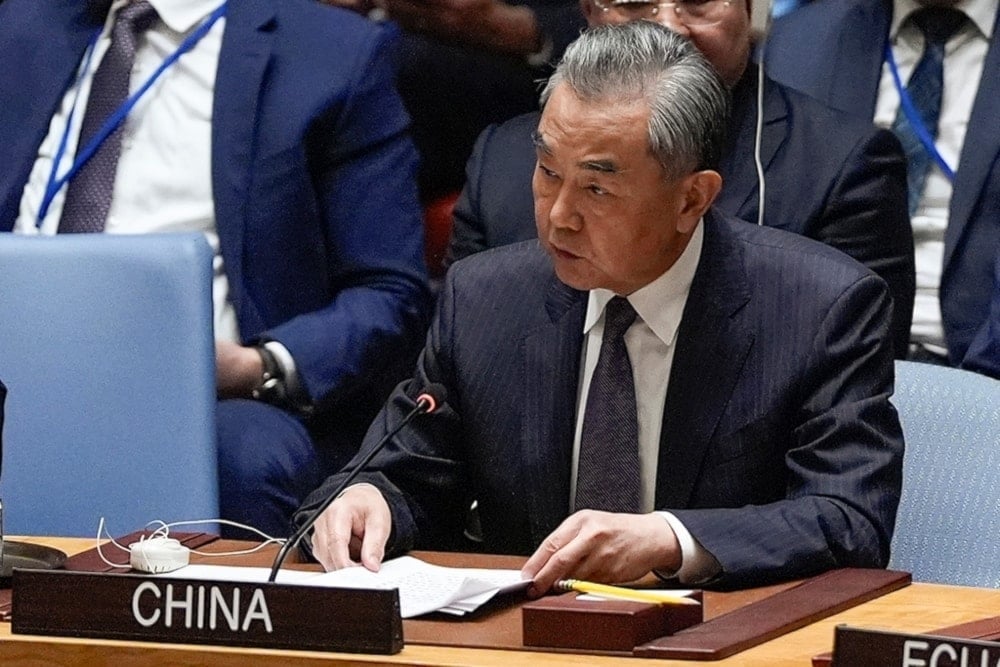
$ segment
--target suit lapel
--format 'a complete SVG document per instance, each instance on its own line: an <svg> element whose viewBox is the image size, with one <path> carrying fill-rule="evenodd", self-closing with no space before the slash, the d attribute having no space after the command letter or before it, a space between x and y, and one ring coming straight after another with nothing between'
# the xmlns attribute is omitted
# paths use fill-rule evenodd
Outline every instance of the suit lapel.
<svg viewBox="0 0 1000 667"><path fill-rule="evenodd" d="M729 400L753 341L753 333L740 328L736 314L750 299L741 248L733 237L728 221L714 213L705 218L705 243L678 333L676 350L666 398L658 463L656 508L682 508L687 506L710 440Z"/></svg>
<svg viewBox="0 0 1000 667"><path fill-rule="evenodd" d="M0 106L0 126L5 134L3 153L8 156L0 172L0 231L10 231L16 218L25 184L38 154L38 150L48 131L52 115L56 112L65 93L72 85L86 47L103 23L111 2L81 2L74 0L59 2L51 8L48 3L41 3L30 11L38 13L30 43L21 43L8 39L0 39L3 49L31 51L30 70L7 68L0 74L0 91L5 99ZM26 59L12 55L11 59L21 62Z"/></svg>
<svg viewBox="0 0 1000 667"><path fill-rule="evenodd" d="M754 157L757 110L756 105L757 72L753 63L734 91L734 108L732 116L735 123L731 131L735 135L731 140L724 163L723 174L724 189L715 205L731 215L755 222L759 204L757 200L759 189ZM769 168L776 154L786 140L788 132L788 109L786 101L775 83L765 76L764 91L764 121L761 140L761 161L765 171Z"/></svg>
<svg viewBox="0 0 1000 667"><path fill-rule="evenodd" d="M867 119L874 118L876 101L882 70L884 49L888 38L891 19L891 0L856 2L851 8L849 18L843 23L844 29L836 37L838 42L828 75L830 83L830 95L828 104Z"/></svg>
<svg viewBox="0 0 1000 667"><path fill-rule="evenodd" d="M984 190L993 165L1000 154L1000 124L997 117L1000 106L1000 44L1000 11L998 11L976 98L972 109L956 175L945 237L944 266L947 267L974 211L976 205Z"/></svg>
<svg viewBox="0 0 1000 667"><path fill-rule="evenodd" d="M529 506L533 544L540 544L567 514L569 506L569 488L583 322L587 303L587 295L565 285L553 278L549 286L546 302L547 317L542 325L526 333L522 341L522 358L525 414L520 435L523 448L520 464Z"/></svg>
<svg viewBox="0 0 1000 667"><path fill-rule="evenodd" d="M272 52L273 33L276 26L275 12L269 0L243 0L229 3L217 72L213 106L212 133L212 174L217 226L231 288L230 294L238 313L251 306L240 290L246 216L257 143L256 135L265 74ZM258 321L259 315L240 316L240 322Z"/></svg>

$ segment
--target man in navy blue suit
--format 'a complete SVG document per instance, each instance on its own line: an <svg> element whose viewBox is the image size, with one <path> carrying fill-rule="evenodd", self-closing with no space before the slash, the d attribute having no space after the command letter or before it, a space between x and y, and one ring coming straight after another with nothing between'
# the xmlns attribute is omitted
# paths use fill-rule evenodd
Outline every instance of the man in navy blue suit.
<svg viewBox="0 0 1000 667"><path fill-rule="evenodd" d="M890 396L893 380L889 293L882 279L845 255L799 235L746 224L710 208L722 185L716 166L725 140L727 97L722 80L688 40L652 22L593 28L570 47L543 94L544 109L533 139L539 164L533 180L538 239L480 253L452 266L414 379L398 387L366 436L365 450L400 422L422 387L438 382L448 391L445 405L399 432L319 518L311 543L314 554L327 569L358 563L376 570L383 557L410 549L454 547L471 498L478 501L485 550L532 555L523 570L538 595L566 576L604 581L629 581L653 571L691 585L751 586L843 566L885 566L901 487L902 437ZM344 479L356 460L306 499L296 519L301 525Z"/></svg>
<svg viewBox="0 0 1000 667"><path fill-rule="evenodd" d="M817 239L852 256L887 280L894 302L892 331L897 357L906 355L914 294L913 241L906 205L905 159L896 139L889 131L875 129L869 121L836 111L766 77L763 81L763 107L760 152L765 184L762 224ZM591 26L640 19L657 21L691 39L715 67L733 93L733 111L720 169L724 186L715 204L721 211L755 224L761 220L761 195L755 157L758 110L758 73L750 59L751 45L750 4L746 0L687 3L661 7L655 2L616 2L612 0L581 0L581 6ZM453 261L485 249L534 237L535 233L530 193L531 176L536 164L530 136L538 121L538 113L531 113L483 131L467 167L467 183L455 207L453 233L449 253ZM702 5L714 8L707 19L694 19L678 8Z"/></svg>
<svg viewBox="0 0 1000 667"><path fill-rule="evenodd" d="M384 34L358 16L305 0L196 0L181 3L150 0L151 9L122 0L58 1L9 0L0 7L0 97L0 142L5 148L0 181L0 230L42 235L65 231L78 210L88 213L107 205L96 226L108 233L203 231L215 250L215 331L217 346L219 447L223 517L242 521L274 534L285 533L292 510L311 487L353 455L368 423L415 355L425 324L426 291L421 229L414 177L416 154L406 134L407 118L393 87ZM125 116L120 132L93 140L80 136L93 107L107 98L104 73L121 58L126 12L146 16L146 29L135 38L127 89L138 101L114 108ZM77 197L73 187L90 167L69 171L90 141L97 141L94 162L118 135L118 157L103 178L112 189Z"/></svg>
<svg viewBox="0 0 1000 667"><path fill-rule="evenodd" d="M916 248L917 293L911 338L913 358L954 365L962 365L974 339L988 335L990 303L995 297L994 258L1000 243L1000 61L998 0L816 0L775 23L769 46L768 69L773 77L834 106L876 121L877 126L899 127L901 89L910 90L911 77L928 52L921 15L930 18L930 24L941 26L958 17L943 40L937 121L928 124L926 115L922 120L930 143L914 142L914 159L928 163L922 183L913 192L915 208L912 218ZM907 95L917 110L912 90Z"/></svg>

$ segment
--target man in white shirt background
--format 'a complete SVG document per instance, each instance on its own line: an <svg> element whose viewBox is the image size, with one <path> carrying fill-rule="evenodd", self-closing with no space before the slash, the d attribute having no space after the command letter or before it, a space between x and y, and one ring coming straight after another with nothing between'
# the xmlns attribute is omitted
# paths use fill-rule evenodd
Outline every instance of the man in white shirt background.
<svg viewBox="0 0 1000 667"><path fill-rule="evenodd" d="M407 119L393 85L384 32L352 14L305 0L59 1L7 0L0 8L0 97L0 143L5 149L0 176L0 231L39 235L81 231L116 233L203 231L215 251L214 292L222 515L279 535L288 533L288 517L310 485L351 456L375 410L402 371L423 334L426 294L421 225L414 178L416 154L407 135ZM106 118L124 118L116 130L105 131Z"/></svg>
<svg viewBox="0 0 1000 667"><path fill-rule="evenodd" d="M909 150L912 221L916 254L917 288L911 337L911 358L954 365L964 364L972 340L983 333L995 289L994 264L1000 242L1000 77L997 0L815 0L776 22L767 45L767 71L776 79L812 95L833 106L876 120L876 124L895 129Z"/></svg>

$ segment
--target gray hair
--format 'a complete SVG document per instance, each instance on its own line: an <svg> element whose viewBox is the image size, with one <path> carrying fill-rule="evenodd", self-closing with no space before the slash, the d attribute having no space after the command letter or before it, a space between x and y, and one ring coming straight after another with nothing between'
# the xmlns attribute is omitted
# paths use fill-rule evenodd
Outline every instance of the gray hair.
<svg viewBox="0 0 1000 667"><path fill-rule="evenodd" d="M588 101L647 101L650 111L648 130L650 151L663 167L669 177L680 177L695 170L717 168L728 129L729 99L727 88L712 66L689 40L661 25L646 21L635 21L623 24L599 26L589 29L568 47L561 61L541 93L543 107L557 86L565 82L579 98Z"/></svg>

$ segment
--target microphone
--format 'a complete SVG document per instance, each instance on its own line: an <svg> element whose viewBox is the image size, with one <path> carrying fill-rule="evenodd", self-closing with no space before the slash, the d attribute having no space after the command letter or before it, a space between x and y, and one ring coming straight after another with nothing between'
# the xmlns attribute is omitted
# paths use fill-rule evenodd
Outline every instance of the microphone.
<svg viewBox="0 0 1000 667"><path fill-rule="evenodd" d="M276 556L267 582L273 583L280 568L288 554L295 547L314 525L320 516L367 466L377 453L411 421L417 416L434 412L447 400L447 389L439 383L431 383L417 396L415 407L388 433L377 442L347 476L285 543Z"/></svg>

